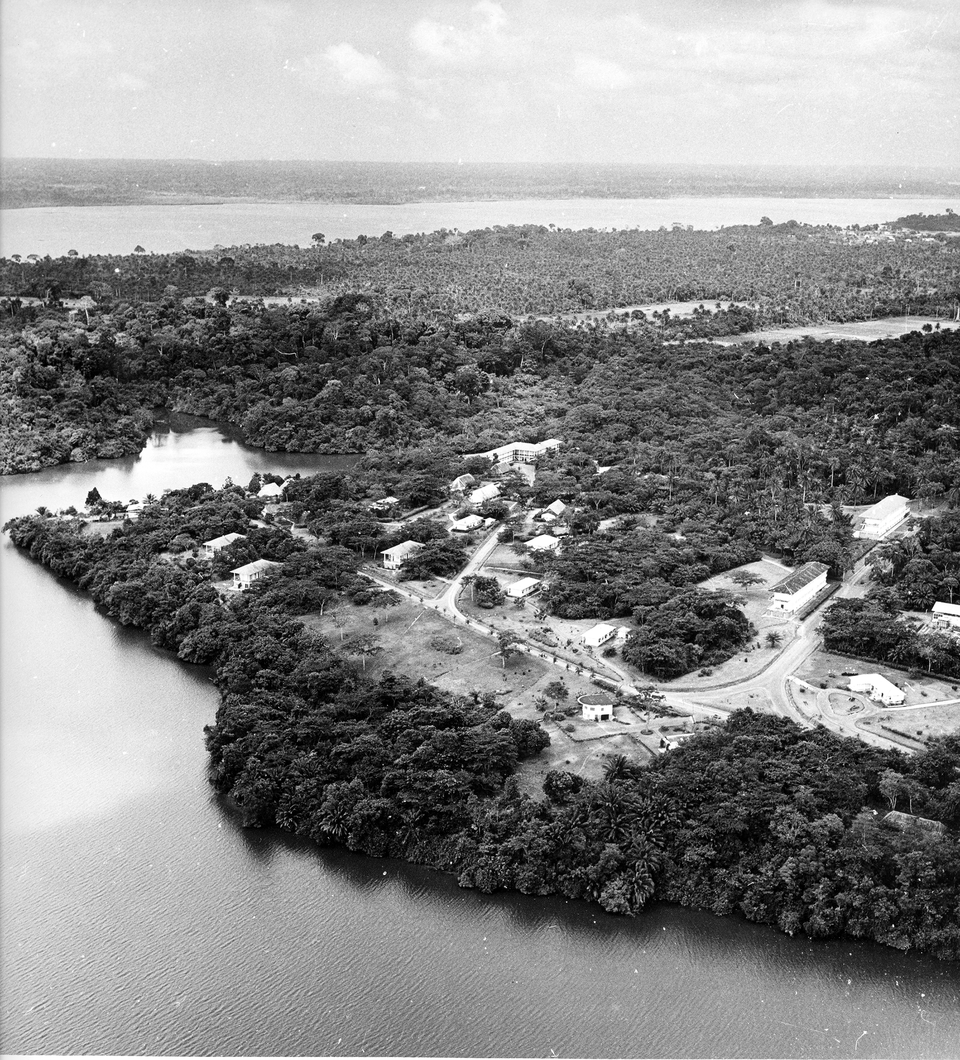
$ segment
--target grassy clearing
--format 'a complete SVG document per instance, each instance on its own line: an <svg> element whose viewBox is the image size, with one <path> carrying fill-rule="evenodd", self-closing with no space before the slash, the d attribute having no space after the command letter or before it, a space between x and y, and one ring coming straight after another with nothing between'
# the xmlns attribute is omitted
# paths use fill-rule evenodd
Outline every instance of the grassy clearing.
<svg viewBox="0 0 960 1060"><path fill-rule="evenodd" d="M808 337L818 340L836 339L869 341L898 337L920 329L928 323L933 327L940 325L941 331L960 327L956 322L924 316L906 316L847 323L839 323L782 328L773 328L712 340L723 345L735 345L745 343L784 343Z"/></svg>
<svg viewBox="0 0 960 1060"><path fill-rule="evenodd" d="M938 701L960 697L960 682L952 682L932 677L912 676L906 672L867 661L836 655L823 651L815 651L803 664L795 675L818 688L847 690L850 678L842 676L843 672L855 672L860 674L879 673L902 689L906 697L904 706L919 706Z"/></svg>
<svg viewBox="0 0 960 1060"><path fill-rule="evenodd" d="M504 668L493 639L447 620L435 612L406 599L400 605L385 612L346 604L333 613L303 615L300 620L346 651L362 635L374 635L381 653L367 657L365 673L375 679L388 670L423 678L443 690L462 695L490 691L497 694L500 702L514 717L543 721L533 702L551 682L562 680L569 692L566 704L574 705L578 695L597 690L588 678L525 655L512 658ZM561 723L574 729L569 733L554 722L543 723L551 738L551 745L535 760L524 764L519 777L522 788L533 797L541 794L542 778L549 769L567 769L589 778L599 778L610 759L621 753L640 761L648 761L652 754L629 738L628 731L638 733L644 723L625 708L619 708L616 716L629 724L597 723L574 716ZM461 644L461 652L451 655L436 645ZM491 612L477 610L477 616L489 619Z"/></svg>
<svg viewBox="0 0 960 1060"><path fill-rule="evenodd" d="M903 710L892 709L862 723L861 727L889 736L889 729L885 730L881 726L885 725L907 734L917 741L960 732L960 703L937 706L926 706Z"/></svg>

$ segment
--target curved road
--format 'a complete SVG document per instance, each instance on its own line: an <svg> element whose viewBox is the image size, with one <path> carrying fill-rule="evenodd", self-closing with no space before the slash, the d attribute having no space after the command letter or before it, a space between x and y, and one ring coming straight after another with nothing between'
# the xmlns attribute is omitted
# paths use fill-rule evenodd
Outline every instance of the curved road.
<svg viewBox="0 0 960 1060"><path fill-rule="evenodd" d="M822 645L817 631L823 607L832 600L862 597L868 589L869 570L864 566L849 577L835 594L829 597L799 624L795 635L762 671L738 681L673 692L669 687L661 689L671 702L692 714L712 711L718 714L729 714L734 708L724 705L723 700L732 695L748 697L805 727L821 724L838 734L857 738L877 746L904 749L903 743L860 729L857 725L865 716L855 718L837 714L830 709L825 697L815 695L811 700L798 690L807 684L792 676L809 656ZM366 571L370 579L435 611L449 621L466 625L478 632L495 638L499 633L493 626L468 617L456 605L465 579L478 573L499 543L499 526L488 534L460 573L435 597L429 598ZM542 649L518 643L518 649L566 670L576 668L611 683L611 679L586 662L571 662ZM620 668L604 662L621 680L619 690L628 695L637 695L638 691ZM821 691L806 685L814 693ZM801 704L812 709L802 711Z"/></svg>

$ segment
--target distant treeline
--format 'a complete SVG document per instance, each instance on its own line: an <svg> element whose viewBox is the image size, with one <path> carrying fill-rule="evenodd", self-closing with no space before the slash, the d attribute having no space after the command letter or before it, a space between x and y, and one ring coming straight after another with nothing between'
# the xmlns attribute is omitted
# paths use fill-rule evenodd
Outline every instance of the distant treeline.
<svg viewBox="0 0 960 1060"><path fill-rule="evenodd" d="M928 215L921 213L906 215L897 219L894 224L898 226L915 230L931 232L941 231L960 232L960 217L953 210L948 208L945 213Z"/></svg>
<svg viewBox="0 0 960 1060"><path fill-rule="evenodd" d="M752 315L747 326L785 326L913 313L955 315L960 297L960 241L878 240L876 234L791 223L737 226L717 231L692 231L679 226L657 230L572 230L540 225L502 226L466 232L445 230L399 237L390 232L327 243L322 232L304 233L305 246L249 245L173 254L153 254L140 245L126 255L84 255L79 247L56 259L31 255L0 260L0 295L58 299L90 295L99 301L156 301L166 296L209 295L228 300L232 295L314 297L363 292L396 317L448 319L459 314L493 310L515 316L559 314L680 300L702 301L711 311L717 302L746 304Z"/></svg>
<svg viewBox="0 0 960 1060"><path fill-rule="evenodd" d="M404 163L276 161L5 159L0 168L4 208L80 205L151 204L230 200L367 203L554 198L641 198L690 196L819 197L868 198L895 196L929 196L951 194L956 174L946 170L878 168L701 165Z"/></svg>

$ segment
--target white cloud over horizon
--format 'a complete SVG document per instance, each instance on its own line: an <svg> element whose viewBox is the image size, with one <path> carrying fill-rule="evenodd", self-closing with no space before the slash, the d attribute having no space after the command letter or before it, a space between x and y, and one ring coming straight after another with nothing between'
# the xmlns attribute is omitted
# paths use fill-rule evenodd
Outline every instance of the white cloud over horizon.
<svg viewBox="0 0 960 1060"><path fill-rule="evenodd" d="M4 153L15 155L62 153L98 154L99 145L134 156L260 157L502 161L540 160L885 163L960 164L960 34L950 0L736 0L596 0L588 6L569 0L477 0L394 0L207 0L200 6L181 0L10 0L0 6L3 49L0 125ZM138 100L137 120L130 120L123 99Z"/></svg>

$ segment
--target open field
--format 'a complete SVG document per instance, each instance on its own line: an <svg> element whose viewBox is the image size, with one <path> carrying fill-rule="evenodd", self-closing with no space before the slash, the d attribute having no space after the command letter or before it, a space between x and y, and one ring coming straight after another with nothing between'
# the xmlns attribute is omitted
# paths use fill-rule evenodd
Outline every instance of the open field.
<svg viewBox="0 0 960 1060"><path fill-rule="evenodd" d="M578 713L561 723L569 732L554 722L545 722L533 702L550 683L561 680L569 692L565 705L574 706L579 695L597 690L586 677L526 655L514 657L504 667L492 639L460 625L454 625L435 612L405 599L402 604L385 612L346 604L333 613L304 615L300 620L349 653L352 642L372 633L380 653L367 657L365 672L375 678L390 670L427 680L439 688L460 695L491 691L514 717L541 721L551 737L551 744L536 760L526 763L521 770L521 787L531 795L539 794L544 774L550 769L566 769L588 777L599 777L610 759L621 753L641 762L652 758L660 733L635 741L627 733L637 735L648 723L625 707L617 707L617 721L600 723L581 718ZM448 645L462 648L456 655L442 649ZM477 610L477 616L489 619L490 612Z"/></svg>
<svg viewBox="0 0 960 1060"><path fill-rule="evenodd" d="M714 338L709 341L726 346L742 344L787 342L808 337L818 340L837 339L870 341L897 337L920 329L927 323L942 330L960 328L960 322L925 316L903 316L840 324L836 323L783 328L773 328L737 335Z"/></svg>
<svg viewBox="0 0 960 1060"><path fill-rule="evenodd" d="M904 706L918 706L937 701L958 698L960 694L960 683L924 676L912 676L906 672L868 661L850 658L819 650L810 655L798 670L796 676L818 688L839 689L844 691L848 688L849 678L843 677L842 672L855 672L861 674L878 673L902 689L906 697ZM874 708L879 705L871 704Z"/></svg>
<svg viewBox="0 0 960 1060"><path fill-rule="evenodd" d="M890 734L890 728L909 735L913 739L919 742L960 731L960 702L934 706L922 706L913 708L884 710L881 714L860 723L859 727L886 735ZM889 727L884 730L881 726Z"/></svg>

